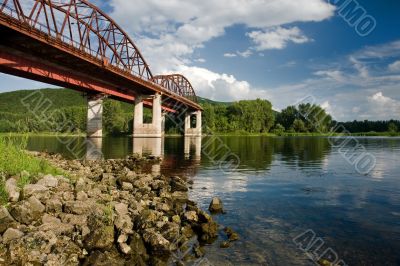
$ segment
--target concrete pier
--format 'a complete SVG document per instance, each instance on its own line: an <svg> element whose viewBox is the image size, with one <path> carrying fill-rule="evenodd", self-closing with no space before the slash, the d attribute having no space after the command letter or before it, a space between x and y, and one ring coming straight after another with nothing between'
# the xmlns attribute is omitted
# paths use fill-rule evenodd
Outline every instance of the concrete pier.
<svg viewBox="0 0 400 266"><path fill-rule="evenodd" d="M201 137L202 133L202 115L201 111L197 111L193 113L186 113L185 115L184 136L187 137ZM196 123L195 127L192 127L191 124L191 120L193 115L197 116L196 117Z"/></svg>
<svg viewBox="0 0 400 266"><path fill-rule="evenodd" d="M102 126L103 104L103 96L101 95L88 95L87 98L88 103L87 122L87 137L92 138L101 138L102 136Z"/></svg>
<svg viewBox="0 0 400 266"><path fill-rule="evenodd" d="M156 94L153 96L139 96L135 99L134 118L133 133L133 137L154 137L158 138L163 136L164 132L163 127L163 116L161 106L161 94ZM147 124L143 123L143 100L153 100L152 115L152 123Z"/></svg>

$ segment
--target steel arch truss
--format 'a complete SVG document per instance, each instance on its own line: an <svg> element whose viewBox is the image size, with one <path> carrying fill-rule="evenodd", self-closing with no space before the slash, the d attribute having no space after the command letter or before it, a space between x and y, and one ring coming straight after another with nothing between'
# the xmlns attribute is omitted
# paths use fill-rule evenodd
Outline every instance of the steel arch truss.
<svg viewBox="0 0 400 266"><path fill-rule="evenodd" d="M0 13L20 22L21 25L28 26L33 30L39 31L70 46L94 57L100 60L106 66L112 66L146 80L151 80L153 76L148 66L137 47L125 32L107 15L95 6L84 0L0 0Z"/></svg>
<svg viewBox="0 0 400 266"><path fill-rule="evenodd" d="M197 97L193 88L191 84L188 80L187 78L182 75L178 74L174 74L170 75L162 75L154 76L152 80L155 84L156 83L172 92L173 92L186 98L194 102L197 102Z"/></svg>

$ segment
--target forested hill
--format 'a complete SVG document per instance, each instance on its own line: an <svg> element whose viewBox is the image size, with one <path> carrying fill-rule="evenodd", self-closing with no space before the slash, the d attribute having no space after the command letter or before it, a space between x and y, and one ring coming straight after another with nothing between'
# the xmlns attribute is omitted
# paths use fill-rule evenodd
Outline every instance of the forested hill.
<svg viewBox="0 0 400 266"><path fill-rule="evenodd" d="M87 105L86 100L81 92L79 92L69 89L41 89L39 90L24 90L2 93L0 93L0 113L8 112L16 114L23 114L28 111L21 102L25 98L31 95L36 93L35 98L41 94L44 99L48 100L48 104L44 105L43 108L49 108L49 110L69 108L86 108ZM121 103L121 107L124 111L128 112L133 109L133 106L125 103Z"/></svg>

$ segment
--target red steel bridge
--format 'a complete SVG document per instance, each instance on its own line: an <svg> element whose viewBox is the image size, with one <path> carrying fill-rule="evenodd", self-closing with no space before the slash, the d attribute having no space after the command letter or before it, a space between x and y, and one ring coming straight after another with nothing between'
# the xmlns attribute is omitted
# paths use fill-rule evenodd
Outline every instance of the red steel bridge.
<svg viewBox="0 0 400 266"><path fill-rule="evenodd" d="M183 106L192 112L199 112L203 109L197 102L195 91L189 81L183 76L178 74L154 76L141 53L130 37L104 12L86 0L0 0L0 72L81 91L90 94L102 95L126 102L137 103L141 95L161 95L162 109L168 112L180 112L179 106ZM152 106L153 102L143 97L143 105Z"/></svg>

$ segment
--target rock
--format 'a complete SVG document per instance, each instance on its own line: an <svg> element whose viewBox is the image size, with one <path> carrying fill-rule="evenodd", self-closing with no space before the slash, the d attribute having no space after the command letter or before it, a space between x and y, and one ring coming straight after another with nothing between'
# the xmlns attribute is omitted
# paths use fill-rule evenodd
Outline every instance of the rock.
<svg viewBox="0 0 400 266"><path fill-rule="evenodd" d="M231 240L231 242L239 240L239 235L235 232L229 227L225 227L227 228L224 228L224 231L227 235L230 242Z"/></svg>
<svg viewBox="0 0 400 266"><path fill-rule="evenodd" d="M7 180L5 184L5 189L8 195L8 197L9 201L13 202L17 202L19 200L20 194L20 189L17 185L17 183L16 179L12 178L11 178Z"/></svg>
<svg viewBox="0 0 400 266"><path fill-rule="evenodd" d="M109 265L116 266L121 266L125 265L125 260L120 255L118 251L114 249L102 252L98 250L95 251L90 253L89 257L87 258L83 264L85 266L89 266L93 265L100 266L111 266Z"/></svg>
<svg viewBox="0 0 400 266"><path fill-rule="evenodd" d="M128 213L128 205L127 205L123 203L117 203L114 208L117 214L117 215L124 216L122 215L127 215Z"/></svg>
<svg viewBox="0 0 400 266"><path fill-rule="evenodd" d="M119 247L122 253L125 254L129 254L131 251L131 247L125 243L119 243Z"/></svg>
<svg viewBox="0 0 400 266"><path fill-rule="evenodd" d="M211 202L209 206L209 211L214 214L223 213L223 205L221 199L217 197L214 197Z"/></svg>
<svg viewBox="0 0 400 266"><path fill-rule="evenodd" d="M88 196L87 193L86 193L83 191L79 191L77 194L76 199L79 201L84 201L88 200Z"/></svg>
<svg viewBox="0 0 400 266"><path fill-rule="evenodd" d="M42 215L45 210L45 206L35 197L33 196L28 199L28 201L19 202L17 205L13 206L11 210L11 214L14 218L16 220L21 223L28 225L35 221L39 220L42 216Z"/></svg>
<svg viewBox="0 0 400 266"><path fill-rule="evenodd" d="M171 180L170 184L171 188L171 192L180 191L187 192L188 190L188 188L183 180L178 177L172 177Z"/></svg>
<svg viewBox="0 0 400 266"><path fill-rule="evenodd" d="M42 185L36 184L27 184L29 185L25 185L23 189L23 194L24 198L28 198L34 195L37 196L37 194L42 194L48 192L48 188Z"/></svg>
<svg viewBox="0 0 400 266"><path fill-rule="evenodd" d="M52 176L53 175L47 175L45 176L37 182L37 185L41 185L48 188L53 188L57 187L59 182L57 178Z"/></svg>
<svg viewBox="0 0 400 266"><path fill-rule="evenodd" d="M198 217L196 212L194 211L187 211L189 212L185 212L184 216L185 220L190 222L193 223L198 221Z"/></svg>
<svg viewBox="0 0 400 266"><path fill-rule="evenodd" d="M136 258L138 259L140 258L145 261L148 259L148 256L146 248L144 242L142 238L137 232L133 232L133 233L130 238L130 246L132 251L132 255Z"/></svg>
<svg viewBox="0 0 400 266"><path fill-rule="evenodd" d="M83 215L66 214L64 213L60 215L60 217L63 223L69 224L75 226L82 226L87 225L87 216Z"/></svg>
<svg viewBox="0 0 400 266"><path fill-rule="evenodd" d="M133 183L123 182L122 185L122 189L128 191L133 191L134 189L133 185L131 184Z"/></svg>
<svg viewBox="0 0 400 266"><path fill-rule="evenodd" d="M205 223L201 224L201 240L208 242L214 240L218 235L218 226L216 222L212 221L213 222Z"/></svg>
<svg viewBox="0 0 400 266"><path fill-rule="evenodd" d="M3 206L1 206L0 209L0 234L4 233L8 228L12 226L12 224L15 224L16 222L12 216L10 214L7 209Z"/></svg>
<svg viewBox="0 0 400 266"><path fill-rule="evenodd" d="M4 244L8 244L9 242L13 240L22 238L25 235L22 232L16 229L10 228L8 228L3 235L3 242Z"/></svg>
<svg viewBox="0 0 400 266"><path fill-rule="evenodd" d="M74 231L74 226L70 224L61 223L57 221L53 221L51 222L45 223L38 227L39 230L43 232L49 232L53 233L58 236L65 235L71 235Z"/></svg>
<svg viewBox="0 0 400 266"><path fill-rule="evenodd" d="M61 223L61 220L55 217L48 214L44 214L42 218L42 222L43 224L50 223Z"/></svg>
<svg viewBox="0 0 400 266"><path fill-rule="evenodd" d="M220 248L229 248L230 246L230 242L228 241L224 241L220 243Z"/></svg>
<svg viewBox="0 0 400 266"><path fill-rule="evenodd" d="M188 193L186 192L180 191L176 191L171 194L172 198L173 199L179 202L187 202L188 198Z"/></svg>
<svg viewBox="0 0 400 266"><path fill-rule="evenodd" d="M30 204L31 212L39 214L44 213L45 209L45 206L34 196L33 196L28 199L28 203Z"/></svg>
<svg viewBox="0 0 400 266"><path fill-rule="evenodd" d="M121 232L127 233L128 234L132 232L133 224L132 219L127 215L118 215L114 222L115 227Z"/></svg>
<svg viewBox="0 0 400 266"><path fill-rule="evenodd" d="M64 205L64 211L67 213L71 213L79 215L86 214L88 214L92 209L93 205L86 201L87 202L77 201L66 201Z"/></svg>
<svg viewBox="0 0 400 266"><path fill-rule="evenodd" d="M149 245L152 253L156 255L160 255L160 256L169 254L170 252L170 242L166 239L159 233L157 232L153 229L146 229L143 235L143 238L145 242Z"/></svg>
<svg viewBox="0 0 400 266"><path fill-rule="evenodd" d="M88 236L88 237L85 242L85 243L87 250L103 249L105 250L109 249L113 245L114 239L114 227L112 226L104 226L102 227L97 229L91 232L93 233Z"/></svg>
<svg viewBox="0 0 400 266"><path fill-rule="evenodd" d="M61 200L57 198L51 198L53 199L49 199L46 203L46 212L51 212L58 213L62 212L62 205L63 207Z"/></svg>
<svg viewBox="0 0 400 266"><path fill-rule="evenodd" d="M172 221L177 224L181 224L181 219L179 215L175 215L172 217Z"/></svg>
<svg viewBox="0 0 400 266"><path fill-rule="evenodd" d="M117 242L120 243L126 243L128 240L128 235L124 234L121 234L118 238Z"/></svg>

